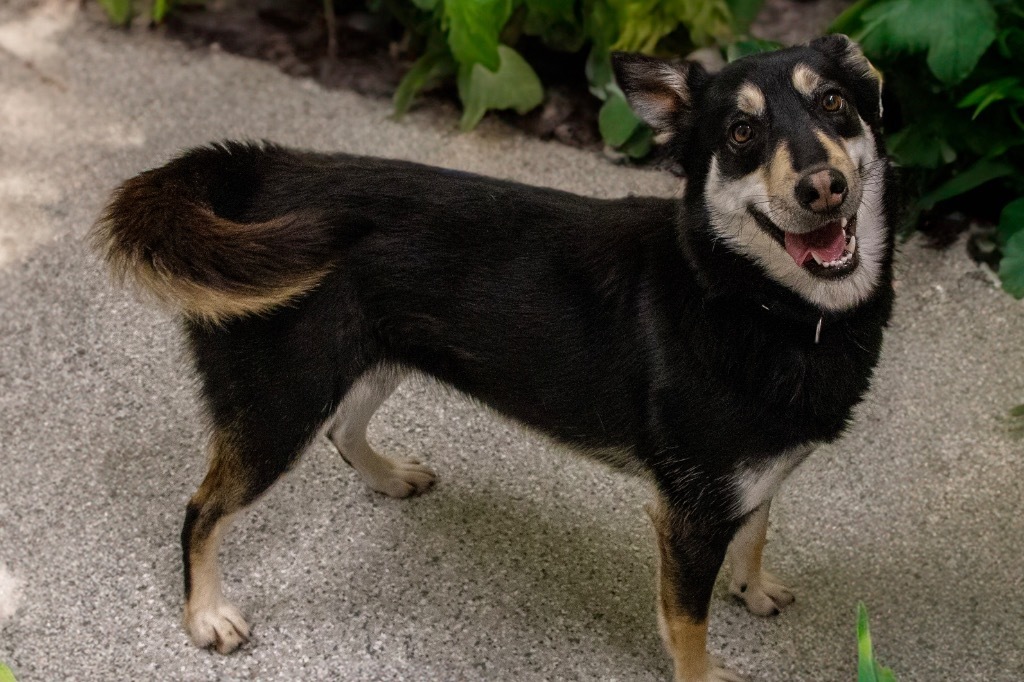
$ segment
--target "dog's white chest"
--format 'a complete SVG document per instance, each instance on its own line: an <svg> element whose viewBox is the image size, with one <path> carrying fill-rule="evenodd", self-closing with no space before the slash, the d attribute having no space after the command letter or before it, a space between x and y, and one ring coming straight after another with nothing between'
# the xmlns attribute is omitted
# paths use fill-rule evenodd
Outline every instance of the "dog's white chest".
<svg viewBox="0 0 1024 682"><path fill-rule="evenodd" d="M776 494L782 483L803 460L814 450L817 444L808 444L794 449L758 466L742 466L737 469L734 480L736 495L736 507L738 516L743 516L753 511Z"/></svg>

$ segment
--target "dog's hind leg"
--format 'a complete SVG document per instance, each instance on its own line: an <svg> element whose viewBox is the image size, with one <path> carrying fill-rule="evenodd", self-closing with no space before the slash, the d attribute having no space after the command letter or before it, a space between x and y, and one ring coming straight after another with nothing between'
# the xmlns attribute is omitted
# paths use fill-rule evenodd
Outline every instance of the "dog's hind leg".
<svg viewBox="0 0 1024 682"><path fill-rule="evenodd" d="M275 438L262 438L236 426L229 430L216 428L210 442L210 461L206 477L188 503L181 537L184 567L186 605L184 612L184 625L193 642L200 647L214 647L223 654L232 652L249 638L249 627L239 611L223 596L218 555L221 542L233 518L269 488L299 457L318 427L312 422L302 426L281 421Z"/></svg>
<svg viewBox="0 0 1024 682"><path fill-rule="evenodd" d="M401 498L424 492L434 484L436 477L432 470L416 460L390 458L375 451L367 442L366 429L374 413L401 382L405 374L403 369L380 367L366 372L352 386L343 399L328 435L344 460L352 466L372 489L392 497Z"/></svg>
<svg viewBox="0 0 1024 682"><path fill-rule="evenodd" d="M782 609L794 602L795 598L792 592L769 573L762 568L762 553L765 545L770 503L770 498L751 513L734 537L728 552L731 560L732 572L730 592L745 603L749 611L760 616L770 616L779 614Z"/></svg>

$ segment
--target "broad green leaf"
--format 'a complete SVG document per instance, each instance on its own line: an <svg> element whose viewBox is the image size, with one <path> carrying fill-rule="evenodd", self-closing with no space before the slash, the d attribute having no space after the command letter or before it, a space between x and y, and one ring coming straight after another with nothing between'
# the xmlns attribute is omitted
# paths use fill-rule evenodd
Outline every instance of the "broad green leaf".
<svg viewBox="0 0 1024 682"><path fill-rule="evenodd" d="M1019 418L1024 417L1024 404L1013 407L1009 412L1011 417Z"/></svg>
<svg viewBox="0 0 1024 682"><path fill-rule="evenodd" d="M738 33L745 33L756 17L763 3L763 0L725 0L733 18L733 24L734 30Z"/></svg>
<svg viewBox="0 0 1024 682"><path fill-rule="evenodd" d="M1000 241L1005 244L1010 240L1012 236L1024 230L1024 197L1015 200L1009 203L1002 209L999 224L999 233Z"/></svg>
<svg viewBox="0 0 1024 682"><path fill-rule="evenodd" d="M879 4L880 0L858 0L838 16L828 28L828 32L833 33L840 33L852 36L863 29L863 16L866 10L874 6Z"/></svg>
<svg viewBox="0 0 1024 682"><path fill-rule="evenodd" d="M726 57L729 62L748 56L776 50L782 47L781 44L773 41L757 39L747 39L729 44L726 49Z"/></svg>
<svg viewBox="0 0 1024 682"><path fill-rule="evenodd" d="M616 89L610 57L610 52L608 48L600 48L595 45L591 50L588 56L585 67L590 92L599 99L606 100L613 89Z"/></svg>
<svg viewBox="0 0 1024 682"><path fill-rule="evenodd" d="M635 159L639 159L648 155L652 147L654 134L652 129L645 124L641 124L627 141L618 149L631 158Z"/></svg>
<svg viewBox="0 0 1024 682"><path fill-rule="evenodd" d="M417 60L401 80L393 96L393 101L396 117L400 117L408 111L413 99L420 91L442 79L455 74L457 70L454 60L445 47L444 49L429 50Z"/></svg>
<svg viewBox="0 0 1024 682"><path fill-rule="evenodd" d="M945 140L940 137L928 127L917 124L911 124L887 137L886 142L890 155L894 161L903 166L911 166L932 169L936 168L945 163L950 163L956 159L957 153Z"/></svg>
<svg viewBox="0 0 1024 682"><path fill-rule="evenodd" d="M920 198L918 202L919 206L924 209L931 209L935 204L971 190L987 182L1013 173L1014 168L1007 163L990 159L981 159L974 164Z"/></svg>
<svg viewBox="0 0 1024 682"><path fill-rule="evenodd" d="M976 106L975 110L972 115L972 120L977 118L980 113L994 102L1009 99L1019 102L1024 102L1024 88L1019 77L1014 76L1008 76L983 84L967 95L957 104L958 108Z"/></svg>
<svg viewBox="0 0 1024 682"><path fill-rule="evenodd" d="M7 666L0 662L0 682L16 682L15 678L12 671Z"/></svg>
<svg viewBox="0 0 1024 682"><path fill-rule="evenodd" d="M512 0L450 0L444 3L444 13L448 28L448 43L456 60L460 65L468 67L479 63L492 72L498 70L500 60L498 54L498 38L512 11Z"/></svg>
<svg viewBox="0 0 1024 682"><path fill-rule="evenodd" d="M1024 230L1016 232L1007 242L1003 251L1003 257L1000 262L999 275L1005 290L1018 299L1024 298Z"/></svg>
<svg viewBox="0 0 1024 682"><path fill-rule="evenodd" d="M541 82L534 71L518 52L504 44L497 47L499 66L495 71L488 70L481 64L464 65L459 68L458 89L463 106L463 115L459 126L464 130L469 130L477 125L487 110L513 108L520 114L525 114L543 101L544 94Z"/></svg>
<svg viewBox="0 0 1024 682"><path fill-rule="evenodd" d="M865 8L859 18L861 27L852 34L870 55L905 52L927 52L927 64L934 75L941 81L950 85L958 83L971 73L980 58L996 38L997 16L989 0L943 0L936 2L925 2L921 0L886 0Z"/></svg>
<svg viewBox="0 0 1024 682"><path fill-rule="evenodd" d="M106 12L111 22L119 26L127 25L131 19L132 15L132 5L131 0L100 0L100 3Z"/></svg>
<svg viewBox="0 0 1024 682"><path fill-rule="evenodd" d="M598 121L601 135L605 142L614 147L618 147L627 142L641 124L641 120L635 114L625 99L620 93L616 92L608 98L600 109Z"/></svg>

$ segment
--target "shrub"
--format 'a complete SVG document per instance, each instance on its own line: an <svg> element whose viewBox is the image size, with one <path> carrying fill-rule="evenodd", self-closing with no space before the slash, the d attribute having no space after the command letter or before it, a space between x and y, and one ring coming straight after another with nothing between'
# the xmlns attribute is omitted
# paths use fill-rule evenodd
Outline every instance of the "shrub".
<svg viewBox="0 0 1024 682"><path fill-rule="evenodd" d="M904 168L911 194L915 196L908 224L912 226L936 207L948 210L960 203L971 214L982 213L994 203L999 224L997 238L1002 257L998 270L1005 289L1018 298L1024 297L1024 197L1024 180L1024 8L1018 0L859 0L832 24L832 31L845 33L860 42L869 58L886 74L886 86L896 105L895 116L887 116L889 153Z"/></svg>

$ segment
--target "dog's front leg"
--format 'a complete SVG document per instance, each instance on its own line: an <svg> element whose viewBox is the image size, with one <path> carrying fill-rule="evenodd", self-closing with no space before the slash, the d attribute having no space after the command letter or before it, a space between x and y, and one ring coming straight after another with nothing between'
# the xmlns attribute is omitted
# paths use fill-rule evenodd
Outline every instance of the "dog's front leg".
<svg viewBox="0 0 1024 682"><path fill-rule="evenodd" d="M673 503L665 495L660 495L658 502L647 509L655 528L659 550L657 586L659 627L663 641L675 664L675 682L743 682L743 677L718 665L707 653L707 616L713 587L735 529L735 523L712 521L697 510Z"/></svg>

